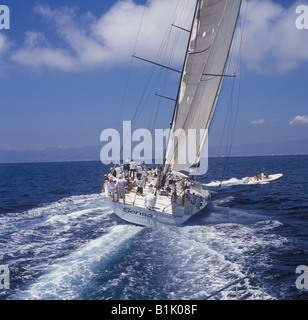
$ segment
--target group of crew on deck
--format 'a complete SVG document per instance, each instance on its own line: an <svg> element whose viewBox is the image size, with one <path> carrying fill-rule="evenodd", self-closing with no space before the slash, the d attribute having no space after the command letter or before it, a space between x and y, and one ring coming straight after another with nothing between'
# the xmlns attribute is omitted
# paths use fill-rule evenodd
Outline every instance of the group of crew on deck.
<svg viewBox="0 0 308 320"><path fill-rule="evenodd" d="M190 192L191 182L187 179L180 177L166 181L166 176L162 174L161 166L158 165L154 168L150 168L137 163L133 159L131 162L128 158L124 163L116 165L110 169L110 171L105 174L105 180L103 188L103 192L104 192L113 198L113 201L118 201L122 197L124 205L125 203L125 193L129 193L134 188L136 188L136 194L144 197L144 189L147 182L149 187L153 189L153 192L156 196L158 192L162 195L171 195L171 202L178 203L184 206L184 211L188 213L192 211L193 207L200 208L203 201L202 197ZM178 194L178 188L182 191ZM180 203L176 200L180 197Z"/></svg>
<svg viewBox="0 0 308 320"><path fill-rule="evenodd" d="M143 195L143 189L150 173L148 172L147 168L145 168L139 163L137 164L134 160L130 161L126 160L124 164L116 165L112 167L110 171L105 174L105 180L103 190L103 192L108 192L108 195L112 197L114 201L119 201L119 197L123 199L123 203L125 203L125 193L131 191L135 187L137 187L137 194ZM115 193L118 196L115 200Z"/></svg>

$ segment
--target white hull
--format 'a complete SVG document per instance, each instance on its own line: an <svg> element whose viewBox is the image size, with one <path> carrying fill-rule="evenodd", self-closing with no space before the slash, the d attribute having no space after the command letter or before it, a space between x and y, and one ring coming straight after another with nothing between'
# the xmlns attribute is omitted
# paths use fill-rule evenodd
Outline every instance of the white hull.
<svg viewBox="0 0 308 320"><path fill-rule="evenodd" d="M145 197L135 195L135 192L126 193L125 205L122 199L115 201L110 197L108 197L110 204L117 216L128 222L139 225L153 228L157 228L163 226L180 226L193 216L200 212L207 206L210 195L209 190L202 190L203 196L203 200L202 205L198 208L192 205L188 211L186 206L181 205L182 200L179 196L176 203L171 203L170 196L162 195L158 195L155 207L150 209L145 206Z"/></svg>
<svg viewBox="0 0 308 320"><path fill-rule="evenodd" d="M261 174L261 179L258 180L254 177L246 177L241 179L233 178L223 181L213 181L209 183L205 184L200 184L201 186L206 187L218 187L225 186L230 187L228 186L243 185L244 185L266 184L277 180L283 177L283 174L279 173L280 174L274 174L265 176Z"/></svg>
<svg viewBox="0 0 308 320"><path fill-rule="evenodd" d="M284 175L280 173L276 174L274 174L266 176L262 176L261 179L257 180L255 177L251 177L243 178L244 183L247 184L259 184L271 182L275 181L279 179Z"/></svg>
<svg viewBox="0 0 308 320"><path fill-rule="evenodd" d="M199 210L190 215L184 215L183 217L175 216L155 211L149 210L145 208L138 208L134 206L124 204L111 201L115 212L117 216L118 216L124 220L131 223L148 227L157 228L163 226L180 226L193 216L195 215L205 208L205 205Z"/></svg>
<svg viewBox="0 0 308 320"><path fill-rule="evenodd" d="M204 207L198 211L193 214L189 215L185 215L182 217L173 216L159 212L149 210L119 203L113 203L113 207L116 214L118 216L124 220L131 223L148 227L155 228L168 225L169 226L179 226L186 222L190 218L202 210Z"/></svg>

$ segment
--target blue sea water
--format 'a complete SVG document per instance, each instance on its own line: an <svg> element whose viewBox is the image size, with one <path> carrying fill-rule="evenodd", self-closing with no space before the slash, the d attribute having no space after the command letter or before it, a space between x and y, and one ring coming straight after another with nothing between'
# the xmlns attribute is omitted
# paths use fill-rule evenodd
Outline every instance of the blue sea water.
<svg viewBox="0 0 308 320"><path fill-rule="evenodd" d="M10 289L0 289L0 300L23 299L73 299L127 300L200 300L238 279L248 276L254 278L245 280L238 289L240 294L248 299L262 299L262 284L265 288L264 299L308 300L308 290L296 288L295 282L299 274L294 273L298 265L308 265L308 156L276 156L263 157L209 158L209 172L199 180L207 183L222 178L227 182L220 187L211 188L212 198L208 207L181 227L165 227L158 229L150 229L126 223L116 216L100 193L104 174L110 168L98 162L37 163L19 164L0 164L0 265L8 265L10 272ZM264 168L269 173L284 173L283 178L271 183L259 185L244 185L239 183L243 177L251 176ZM213 299L236 299L236 293L232 287L217 295Z"/></svg>

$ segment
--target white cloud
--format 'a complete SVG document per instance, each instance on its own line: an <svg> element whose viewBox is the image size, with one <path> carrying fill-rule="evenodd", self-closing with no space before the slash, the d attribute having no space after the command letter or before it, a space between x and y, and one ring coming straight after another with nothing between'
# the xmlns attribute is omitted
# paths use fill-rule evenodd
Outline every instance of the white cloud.
<svg viewBox="0 0 308 320"><path fill-rule="evenodd" d="M261 125L265 123L265 120L264 119L261 119L257 120L251 121L251 124L254 125Z"/></svg>
<svg viewBox="0 0 308 320"><path fill-rule="evenodd" d="M194 5L191 1L184 1L172 0L168 1L162 0L151 0L146 7L137 5L132 1L121 1L112 7L109 12L100 18L94 28L95 33L104 43L106 47L110 49L111 53L120 59L127 59L122 55L128 52L131 54L137 34L139 32L137 46L134 50L140 55L155 55L162 44L162 39L167 38L166 30L170 29L171 24L174 23L188 29L191 22ZM183 58L183 53L179 55L178 50L174 50L176 53L175 59L178 60ZM174 33L183 34L183 31L173 28ZM182 49L186 48L187 42L181 42ZM173 16L165 13L174 12ZM142 18L142 26L139 25Z"/></svg>
<svg viewBox="0 0 308 320"><path fill-rule="evenodd" d="M49 7L40 5L35 8L35 12L43 17L48 22L54 26L57 36L62 41L60 46L48 40L45 34L26 31L24 45L12 53L11 59L20 64L35 67L46 67L64 70L82 70L86 68L113 63L121 63L130 61L136 36L140 30L137 49L137 54L147 58L154 58L153 54L157 52L164 36L167 26L176 21L174 17L171 22L169 17L161 12L172 12L176 7L182 18L176 22L183 26L188 23L191 10L187 10L188 3L184 1L180 7L178 1L152 0L145 6L137 5L131 0L124 0L118 2L106 13L97 19L90 13L79 15L77 9L65 7L53 10ZM179 50L174 49L176 62L183 56L178 54ZM142 15L144 17L141 30L139 27Z"/></svg>
<svg viewBox="0 0 308 320"><path fill-rule="evenodd" d="M304 115L300 116L302 115L297 115L299 116L295 116L289 123L291 125L304 124L308 124L308 116Z"/></svg>
<svg viewBox="0 0 308 320"><path fill-rule="evenodd" d="M23 48L12 53L11 59L19 63L20 64L35 67L48 66L52 68L56 68L64 70L72 69L73 62L71 58L65 50L59 49L54 49L50 46L45 38L44 34L35 32L26 32L25 37L25 43Z"/></svg>
<svg viewBox="0 0 308 320"><path fill-rule="evenodd" d="M247 7L246 21L243 36L243 52L242 50L243 61L248 68L260 72L267 72L282 73L296 68L301 63L308 60L307 32L297 29L295 23L297 17L296 8L299 3L296 3L287 8L275 2L267 0L244 0L242 7L242 17L244 17ZM300 4L308 4L308 1L301 1Z"/></svg>
<svg viewBox="0 0 308 320"><path fill-rule="evenodd" d="M34 11L56 30L56 37L52 35L26 31L24 44L13 52L11 58L17 63L34 67L45 67L64 70L82 70L97 66L129 62L133 51L139 56L149 59L158 60L158 50L161 49L162 39L169 40L170 47L174 55L174 63L181 63L186 45L187 37L186 33L175 28L171 29L174 37L177 31L182 37L177 48L172 48L172 39L168 39L167 27L174 23L185 28L189 28L194 7L194 1L162 0L149 0L146 5L138 5L132 0L122 0L116 2L106 13L99 17L95 17L92 13L81 13L75 8L63 7L56 9L41 5L36 6ZM272 0L243 0L241 16L246 21L243 33L242 60L248 69L260 72L280 73L295 69L302 63L308 60L307 30L297 30L295 23L297 17L296 8L299 4L308 4L308 0L303 0L288 7L283 6ZM170 63L162 60L168 58L166 52L160 51L161 63ZM133 46L139 33L137 47ZM175 12L173 17L169 18L169 12ZM143 23L140 29L140 21L143 16ZM35 42L31 41L31 37L36 38ZM240 40L239 36L236 41Z"/></svg>
<svg viewBox="0 0 308 320"><path fill-rule="evenodd" d="M93 65L96 61L93 57L98 54L102 55L103 46L100 46L86 34L87 30L79 27L78 22L79 20L74 9L64 8L52 10L48 7L38 6L34 10L42 16L54 26L57 34L62 41L61 46L52 45L45 34L36 32L29 31L25 33L25 38L23 47L13 52L11 56L11 59L23 65L34 67L46 67L64 70L77 70L85 66L85 57L89 58Z"/></svg>

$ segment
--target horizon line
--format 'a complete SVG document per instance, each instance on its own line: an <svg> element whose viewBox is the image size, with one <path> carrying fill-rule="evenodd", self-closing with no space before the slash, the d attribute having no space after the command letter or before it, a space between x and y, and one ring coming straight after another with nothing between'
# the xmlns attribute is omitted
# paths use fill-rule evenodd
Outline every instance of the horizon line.
<svg viewBox="0 0 308 320"><path fill-rule="evenodd" d="M72 159L68 160L60 159L58 160L45 160L23 161L16 161L2 162L0 159L0 165L3 164L29 164L48 163L59 163L80 162L99 162L103 164L100 159ZM240 155L218 156L210 156L207 158L232 158L259 157L275 157L296 156L308 156L308 153L291 153L289 154L270 154L258 155L254 154L248 155ZM108 164L111 165L115 165L112 163ZM153 164L151 165L155 165L155 160ZM122 163L123 159L121 159ZM154 160L156 159L151 159ZM147 164L150 165L152 164Z"/></svg>

